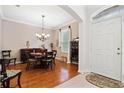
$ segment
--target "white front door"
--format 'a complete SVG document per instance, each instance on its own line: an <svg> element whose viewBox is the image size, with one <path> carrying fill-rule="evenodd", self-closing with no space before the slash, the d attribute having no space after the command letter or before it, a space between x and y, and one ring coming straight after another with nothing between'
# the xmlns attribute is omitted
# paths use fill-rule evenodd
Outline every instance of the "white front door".
<svg viewBox="0 0 124 93"><path fill-rule="evenodd" d="M92 42L92 53L91 70L92 72L100 74L117 80L121 80L121 17L116 17L118 18L111 19L96 23L92 24L93 28L92 29L93 33Z"/></svg>

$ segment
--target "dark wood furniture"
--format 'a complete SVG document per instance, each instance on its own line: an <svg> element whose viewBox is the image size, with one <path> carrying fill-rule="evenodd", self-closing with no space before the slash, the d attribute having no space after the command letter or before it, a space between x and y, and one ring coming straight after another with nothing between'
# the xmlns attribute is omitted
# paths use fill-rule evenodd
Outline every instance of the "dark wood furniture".
<svg viewBox="0 0 124 93"><path fill-rule="evenodd" d="M46 49L38 48L23 48L25 49L20 49L20 59L22 63L25 63L26 61L25 52L26 52L33 53L31 52L38 53L43 53L44 51L48 51Z"/></svg>
<svg viewBox="0 0 124 93"><path fill-rule="evenodd" d="M6 60L4 60L6 63L8 67L10 63L14 63L15 66L16 62L16 58L12 58L11 55L11 50L2 50L2 58Z"/></svg>
<svg viewBox="0 0 124 93"><path fill-rule="evenodd" d="M79 41L71 41L70 44L70 57L71 63L78 64L78 58L79 60L78 53L79 45Z"/></svg>
<svg viewBox="0 0 124 93"><path fill-rule="evenodd" d="M11 50L2 50L2 56L3 58L8 57L10 57L10 54Z"/></svg>
<svg viewBox="0 0 124 93"><path fill-rule="evenodd" d="M41 66L46 66L44 67L48 68L50 67L51 69L55 68L55 59L57 52L56 50L52 50L51 52L46 52L45 54L41 59Z"/></svg>
<svg viewBox="0 0 124 93"><path fill-rule="evenodd" d="M0 75L4 75L6 72L6 67L4 61L4 59L0 59Z"/></svg>
<svg viewBox="0 0 124 93"><path fill-rule="evenodd" d="M3 59L0 59L0 87L5 87L5 84L1 81L7 76L6 71L6 67L4 62Z"/></svg>
<svg viewBox="0 0 124 93"><path fill-rule="evenodd" d="M53 68L53 62L52 64L53 60L53 52L46 52L45 54L41 59L41 66L47 68L49 68L50 65L51 69Z"/></svg>
<svg viewBox="0 0 124 93"><path fill-rule="evenodd" d="M26 70L28 70L32 67L30 66L34 66L36 64L37 60L36 59L32 57L31 59L30 54L31 56L30 52L26 51L25 52L23 56L25 56L25 61L27 64Z"/></svg>
<svg viewBox="0 0 124 93"><path fill-rule="evenodd" d="M6 70L5 61L4 59L0 59L1 70L0 71L0 87L6 88L10 88L11 87L10 84L11 79L16 78L14 77L18 77L17 80L17 85L13 87L19 86L20 89L21 87L20 81L21 73L22 73L21 70Z"/></svg>
<svg viewBox="0 0 124 93"><path fill-rule="evenodd" d="M55 67L55 59L57 54L57 50L52 50L53 54L53 63Z"/></svg>

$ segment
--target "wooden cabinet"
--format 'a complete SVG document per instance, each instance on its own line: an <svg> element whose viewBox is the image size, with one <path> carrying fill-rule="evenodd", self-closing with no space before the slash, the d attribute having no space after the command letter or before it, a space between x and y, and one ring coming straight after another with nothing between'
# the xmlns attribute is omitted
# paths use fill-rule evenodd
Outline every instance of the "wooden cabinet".
<svg viewBox="0 0 124 93"><path fill-rule="evenodd" d="M79 43L78 41L71 41L70 44L70 57L71 63L78 64L78 59L79 59L78 55Z"/></svg>
<svg viewBox="0 0 124 93"><path fill-rule="evenodd" d="M46 49L38 48L23 48L25 49L20 49L20 59L22 63L25 63L26 60L25 55L26 52L31 53L32 52L39 53L43 53L44 51L48 51Z"/></svg>

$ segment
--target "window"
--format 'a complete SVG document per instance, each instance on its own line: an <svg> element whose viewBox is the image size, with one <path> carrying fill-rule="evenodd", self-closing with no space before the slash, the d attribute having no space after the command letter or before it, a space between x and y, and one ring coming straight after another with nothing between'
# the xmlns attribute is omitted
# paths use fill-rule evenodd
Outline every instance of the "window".
<svg viewBox="0 0 124 93"><path fill-rule="evenodd" d="M68 53L69 43L69 33L68 29L64 29L66 30L61 30L60 35L59 33L60 38L58 39L60 39L60 43L61 51L62 52Z"/></svg>

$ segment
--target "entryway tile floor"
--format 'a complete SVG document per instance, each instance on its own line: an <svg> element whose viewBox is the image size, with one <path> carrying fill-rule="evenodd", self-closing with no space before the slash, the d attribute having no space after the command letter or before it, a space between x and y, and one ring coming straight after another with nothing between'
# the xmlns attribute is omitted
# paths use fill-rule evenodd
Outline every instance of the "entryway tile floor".
<svg viewBox="0 0 124 93"><path fill-rule="evenodd" d="M85 77L88 73L83 73L85 74L80 74L65 82L55 87L56 88L98 88L98 87L88 82Z"/></svg>

